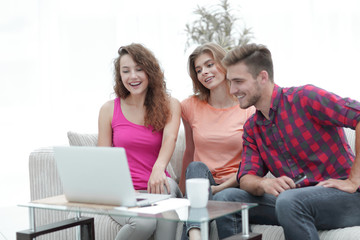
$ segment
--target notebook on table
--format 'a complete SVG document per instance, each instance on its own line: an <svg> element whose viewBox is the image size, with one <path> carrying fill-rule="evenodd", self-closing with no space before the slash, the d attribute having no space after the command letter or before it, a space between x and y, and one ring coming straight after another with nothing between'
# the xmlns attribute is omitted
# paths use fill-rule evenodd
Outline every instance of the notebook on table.
<svg viewBox="0 0 360 240"><path fill-rule="evenodd" d="M135 191L132 181L128 165L125 149L116 147L101 147L79 146L60 146L54 148L54 152L55 160L60 178L63 186L64 194L68 202L74 202L98 204L130 207L141 206L146 206L161 200L167 199L171 195L159 194L139 193Z"/></svg>

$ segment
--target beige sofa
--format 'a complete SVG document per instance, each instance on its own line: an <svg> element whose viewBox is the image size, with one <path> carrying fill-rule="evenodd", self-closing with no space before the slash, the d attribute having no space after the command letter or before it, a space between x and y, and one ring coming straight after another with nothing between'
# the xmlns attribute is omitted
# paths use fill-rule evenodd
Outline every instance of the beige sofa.
<svg viewBox="0 0 360 240"><path fill-rule="evenodd" d="M29 158L30 186L31 200L34 200L57 195L62 194L62 186L56 169L52 147L36 149L31 153ZM111 240L115 239L116 234L121 227L109 217L105 215L92 215L95 219L95 234L97 240ZM180 177L182 156L185 148L184 131L180 128L179 134L175 150L168 168L169 174L178 182ZM341 229L336 229L328 231L319 231L320 240L351 240L360 239L360 226ZM42 225L75 216L73 213L49 210L37 210L35 214L36 221L36 225ZM283 232L281 227L277 226L255 225L251 225L252 232L263 233L263 240L284 240ZM80 134L68 131L69 145L87 145L91 146L96 145L97 139L97 134ZM71 229L49 234L36 239L75 239L75 229ZM353 130L347 129L346 132L351 146L354 150L355 136ZM218 239L214 222L211 226L210 238L214 240ZM180 222L177 233L176 239L180 239L182 228ZM89 216L88 213L83 215Z"/></svg>

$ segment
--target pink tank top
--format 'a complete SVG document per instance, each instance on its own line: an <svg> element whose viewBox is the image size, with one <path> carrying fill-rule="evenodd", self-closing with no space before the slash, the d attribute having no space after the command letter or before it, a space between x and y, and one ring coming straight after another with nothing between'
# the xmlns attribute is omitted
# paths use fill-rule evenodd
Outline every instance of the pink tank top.
<svg viewBox="0 0 360 240"><path fill-rule="evenodd" d="M121 108L120 99L116 98L114 101L114 110L112 122L113 138L113 147L121 147L125 148L131 175L134 187L137 190L146 190L149 177L152 171L152 168L156 161L161 147L162 141L163 131L158 132L154 131L152 127L148 128L144 126L135 124L127 120L123 114ZM166 171L167 176L171 176L167 173Z"/></svg>

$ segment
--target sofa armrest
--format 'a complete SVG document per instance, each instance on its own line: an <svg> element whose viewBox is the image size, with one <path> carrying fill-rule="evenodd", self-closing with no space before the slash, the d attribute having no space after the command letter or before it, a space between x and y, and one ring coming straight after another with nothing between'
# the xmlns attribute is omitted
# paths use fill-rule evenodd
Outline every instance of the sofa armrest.
<svg viewBox="0 0 360 240"><path fill-rule="evenodd" d="M355 130L354 130L350 128L344 128L344 131L348 142L354 154L355 153L356 153L355 149L356 151L355 144L356 134Z"/></svg>
<svg viewBox="0 0 360 240"><path fill-rule="evenodd" d="M181 174L182 166L182 162L185 149L185 135L183 127L181 126L179 130L175 148L167 168L167 170L173 179L178 183L179 183Z"/></svg>
<svg viewBox="0 0 360 240"><path fill-rule="evenodd" d="M29 167L30 189L30 196L32 201L39 199L62 194L63 192L61 181L58 174L54 158L53 147L47 148L41 148L34 151L30 153L29 160Z"/></svg>

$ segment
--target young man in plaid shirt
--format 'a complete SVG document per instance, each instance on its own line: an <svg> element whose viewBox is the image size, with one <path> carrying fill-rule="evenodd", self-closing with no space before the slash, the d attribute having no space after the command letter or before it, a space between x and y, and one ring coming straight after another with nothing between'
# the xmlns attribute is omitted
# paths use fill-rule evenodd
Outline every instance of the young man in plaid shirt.
<svg viewBox="0 0 360 240"><path fill-rule="evenodd" d="M227 69L227 76L231 84L231 93L238 98L241 108L256 107L257 111L244 125L242 161L237 175L240 187L224 190L214 196L214 200L259 203L258 207L251 209L249 213L250 222L260 224L279 225L283 227L286 239L319 239L317 230L340 228L360 225L360 103L348 98L342 98L334 94L311 85L288 88L282 88L274 83L273 74L273 66L270 52L264 45L251 44L236 48L227 54L223 61ZM225 216L217 221L219 237L223 238L241 232L241 214ZM343 127L356 129L356 157L347 142L344 132ZM298 184L294 184L294 177L303 173L307 178ZM276 177L272 179L264 177L269 171Z"/></svg>

